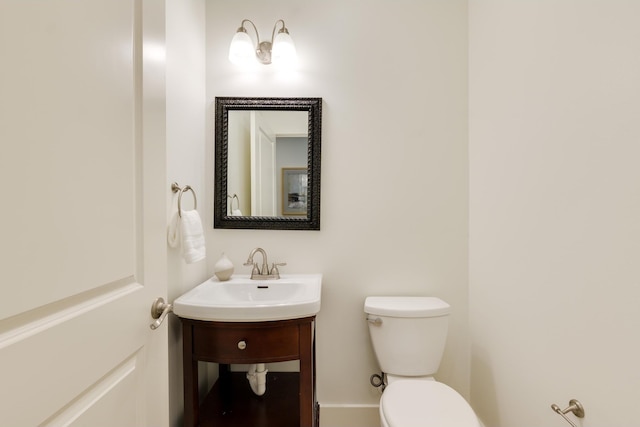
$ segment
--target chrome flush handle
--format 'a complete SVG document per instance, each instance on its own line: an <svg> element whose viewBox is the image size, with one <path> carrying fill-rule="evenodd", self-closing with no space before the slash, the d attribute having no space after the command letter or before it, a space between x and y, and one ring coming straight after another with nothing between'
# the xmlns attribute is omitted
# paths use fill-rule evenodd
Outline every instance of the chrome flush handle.
<svg viewBox="0 0 640 427"><path fill-rule="evenodd" d="M381 318L377 317L373 317L369 315L368 314L367 319L368 322L378 326L381 325L382 325L383 322Z"/></svg>

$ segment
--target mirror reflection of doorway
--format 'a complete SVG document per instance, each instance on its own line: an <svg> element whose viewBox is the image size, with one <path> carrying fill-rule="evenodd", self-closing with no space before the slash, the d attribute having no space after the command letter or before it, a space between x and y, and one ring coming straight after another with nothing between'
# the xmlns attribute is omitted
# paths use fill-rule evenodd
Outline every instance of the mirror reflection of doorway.
<svg viewBox="0 0 640 427"><path fill-rule="evenodd" d="M276 208L277 206L276 199L276 136L263 116L260 111L251 111L251 216L277 216Z"/></svg>
<svg viewBox="0 0 640 427"><path fill-rule="evenodd" d="M281 202L283 185L281 172L282 168L307 167L309 137L305 131L308 126L308 111L237 110L229 112L227 190L228 196L237 195L239 203L236 209L250 217L279 217L283 215ZM227 215L231 208L227 205Z"/></svg>

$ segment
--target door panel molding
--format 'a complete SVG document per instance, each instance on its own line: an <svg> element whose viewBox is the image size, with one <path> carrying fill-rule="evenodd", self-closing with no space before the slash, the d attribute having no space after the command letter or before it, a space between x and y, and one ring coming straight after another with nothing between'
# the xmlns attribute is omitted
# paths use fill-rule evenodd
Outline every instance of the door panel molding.
<svg viewBox="0 0 640 427"><path fill-rule="evenodd" d="M70 297L11 317L0 322L0 349L56 326L110 302L123 297L141 288L140 284L135 281L135 277L131 276Z"/></svg>
<svg viewBox="0 0 640 427"><path fill-rule="evenodd" d="M138 350L110 372L84 391L75 399L55 414L41 424L41 426L50 426L73 425L90 411L95 410L108 395L127 394L121 387L131 387L131 384L123 384L126 382L136 381L136 374L139 366L140 350ZM103 418L105 426L119 425L117 421L117 413L110 412L104 417L92 417L93 420ZM135 411L136 405L132 403L130 410ZM119 407L122 411L122 404L127 401L120 401ZM93 424L92 427L98 427Z"/></svg>

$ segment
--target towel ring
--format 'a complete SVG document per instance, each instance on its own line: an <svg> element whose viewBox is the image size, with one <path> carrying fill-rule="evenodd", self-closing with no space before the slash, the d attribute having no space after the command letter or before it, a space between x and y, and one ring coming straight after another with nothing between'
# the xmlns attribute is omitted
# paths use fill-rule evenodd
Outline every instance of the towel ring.
<svg viewBox="0 0 640 427"><path fill-rule="evenodd" d="M185 191L191 191L194 201L194 209L197 209L197 199L196 194L192 187L188 186L190 185L185 185L187 186L181 188L178 184L174 182L171 186L171 189L173 193L179 193L178 198L178 216L181 217L182 213L181 204L181 200L182 196Z"/></svg>

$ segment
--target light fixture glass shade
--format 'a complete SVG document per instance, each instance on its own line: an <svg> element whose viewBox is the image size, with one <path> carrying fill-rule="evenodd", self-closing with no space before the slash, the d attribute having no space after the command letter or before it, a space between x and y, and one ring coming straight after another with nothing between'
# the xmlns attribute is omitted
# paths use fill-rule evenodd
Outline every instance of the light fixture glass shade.
<svg viewBox="0 0 640 427"><path fill-rule="evenodd" d="M256 62L256 55L254 46L252 40L246 32L242 31L237 31L233 38L229 50L229 60L236 65L244 65L251 64Z"/></svg>
<svg viewBox="0 0 640 427"><path fill-rule="evenodd" d="M295 46L292 39L288 33L284 31L280 31L275 37L273 43L271 60L273 64L280 66L291 66L297 64L297 55Z"/></svg>

